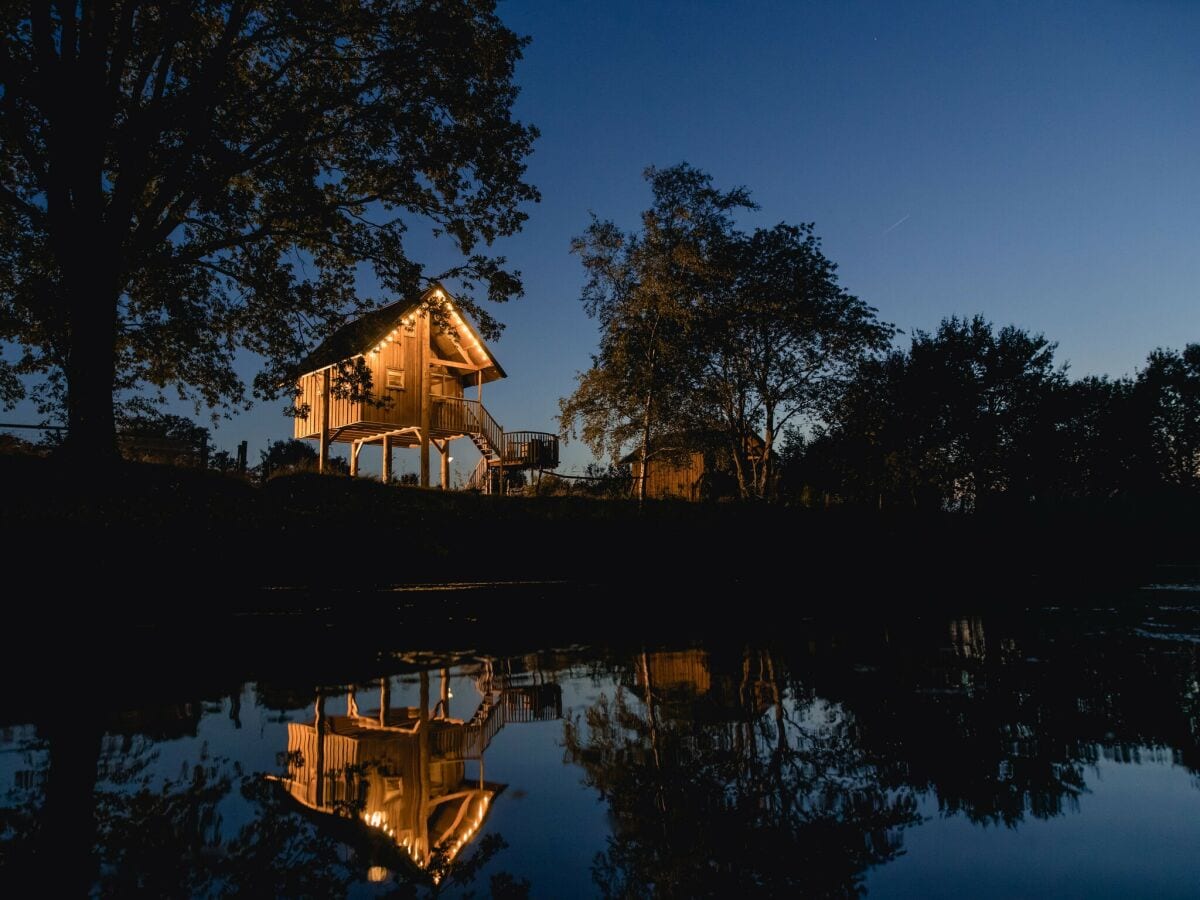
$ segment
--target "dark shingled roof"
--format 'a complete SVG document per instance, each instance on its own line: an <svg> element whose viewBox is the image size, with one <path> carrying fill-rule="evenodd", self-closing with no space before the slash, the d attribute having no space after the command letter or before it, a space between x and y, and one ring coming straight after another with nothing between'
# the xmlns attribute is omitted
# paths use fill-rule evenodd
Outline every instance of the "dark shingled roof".
<svg viewBox="0 0 1200 900"><path fill-rule="evenodd" d="M312 372L366 352L381 340L409 313L420 305L422 298L397 301L366 314L344 325L310 353L298 366L297 375Z"/></svg>
<svg viewBox="0 0 1200 900"><path fill-rule="evenodd" d="M685 453L725 447L728 441L728 435L717 429L694 429L674 432L661 435L651 441L650 453L653 460L654 454L661 452L668 456L672 453ZM760 452L766 444L758 434L752 433L746 437L749 447ZM618 461L627 464L641 460L641 448L638 446Z"/></svg>

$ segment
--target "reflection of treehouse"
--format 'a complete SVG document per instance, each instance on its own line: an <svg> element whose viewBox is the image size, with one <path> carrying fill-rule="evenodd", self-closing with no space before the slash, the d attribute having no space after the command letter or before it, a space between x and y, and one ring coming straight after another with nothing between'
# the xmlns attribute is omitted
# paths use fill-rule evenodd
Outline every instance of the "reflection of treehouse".
<svg viewBox="0 0 1200 900"><path fill-rule="evenodd" d="M561 694L557 684L494 690L489 677L481 685L482 699L469 721L449 716L448 672L443 670L441 699L429 709L428 673L423 673L420 707L390 707L387 679L381 685L381 710L361 715L351 694L346 715L325 715L323 697L319 697L313 722L288 724L288 772L281 782L296 801L315 811L361 821L377 837L386 836L421 868L452 861L474 836L488 813L492 800L506 786L484 780L483 754L505 722L537 721L561 717ZM466 761L478 761L478 778L467 777Z"/></svg>
<svg viewBox="0 0 1200 900"><path fill-rule="evenodd" d="M436 286L415 300L395 302L346 325L317 348L302 365L297 385L299 407L306 415L295 419L294 437L320 440L322 468L331 442L349 442L351 474L357 473L359 452L369 442L382 447L382 476L389 480L393 447L420 447L420 485L430 484L430 446L440 453L441 487L449 487L450 442L463 437L470 439L482 456L469 484L489 492L502 487L505 472L558 467L558 436L540 432L505 432L482 404L483 385L507 376L448 292ZM353 399L339 384L338 375L358 361L371 372L371 396ZM470 387L477 391L474 399L463 396Z"/></svg>

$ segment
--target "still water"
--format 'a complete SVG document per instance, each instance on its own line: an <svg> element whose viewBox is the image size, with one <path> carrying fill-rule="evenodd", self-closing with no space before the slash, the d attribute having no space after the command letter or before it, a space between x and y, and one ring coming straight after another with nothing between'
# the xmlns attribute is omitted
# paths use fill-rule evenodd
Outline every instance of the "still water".
<svg viewBox="0 0 1200 900"><path fill-rule="evenodd" d="M12 682L0 717L0 880L27 893L69 893L82 886L104 896L498 896L502 897L855 895L925 897L1200 897L1200 608L1195 591L1162 589L1116 606L781 626L764 617L761 639L429 653L364 629L360 663L349 636L289 635L277 669L242 679L238 663L214 652L199 686L173 697L146 671L143 683L79 683L63 695Z"/></svg>

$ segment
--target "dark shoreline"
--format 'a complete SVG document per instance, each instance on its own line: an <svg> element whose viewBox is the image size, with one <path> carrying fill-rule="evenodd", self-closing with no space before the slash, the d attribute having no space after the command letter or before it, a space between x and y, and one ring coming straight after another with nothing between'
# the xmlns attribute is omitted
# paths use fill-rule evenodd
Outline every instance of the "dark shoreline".
<svg viewBox="0 0 1200 900"><path fill-rule="evenodd" d="M218 614L330 609L334 597L346 599L337 615L403 608L414 622L428 617L409 590L397 605L395 587L461 583L506 584L518 592L554 584L587 585L612 615L641 618L721 619L704 611L714 605L730 619L760 613L818 616L864 608L921 610L935 604L1029 606L1125 593L1158 579L1171 565L1186 573L1200 564L1200 499L1175 496L1003 510L984 515L656 501L640 512L633 502L570 497L496 497L388 486L367 480L299 474L273 479L260 488L228 475L128 463L107 470L73 471L54 459L0 456L0 528L11 585L26 586L29 602L9 602L13 615L56 618L63 610L53 599L68 594L82 602L81 620L97 624L122 618L167 624ZM588 611L568 603L557 615L586 622ZM46 572L37 569L46 556L60 561Z"/></svg>

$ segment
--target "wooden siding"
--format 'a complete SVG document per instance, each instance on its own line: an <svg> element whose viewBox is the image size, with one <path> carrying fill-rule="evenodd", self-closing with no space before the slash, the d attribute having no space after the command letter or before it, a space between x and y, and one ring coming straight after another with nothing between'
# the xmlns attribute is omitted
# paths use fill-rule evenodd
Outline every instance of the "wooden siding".
<svg viewBox="0 0 1200 900"><path fill-rule="evenodd" d="M315 372L302 376L300 380L301 394L297 401L298 406L307 404L309 408L307 418L294 418L294 437L299 438L311 438L320 436L324 400L322 394L323 373ZM329 425L332 430L361 420L364 404L335 396L331 398Z"/></svg>
<svg viewBox="0 0 1200 900"><path fill-rule="evenodd" d="M639 668L635 669L636 684L640 687L645 687L644 681L647 673L653 690L669 690L681 688L691 689L697 694L706 694L711 686L711 676L707 651L694 650L648 653L645 660L646 664L645 669Z"/></svg>
<svg viewBox="0 0 1200 900"><path fill-rule="evenodd" d="M683 457L656 459L652 457L649 464L646 487L646 496L653 498L680 498L694 501L699 499L700 482L705 470L704 455L700 452L693 452ZM635 461L632 465L632 473L635 478L640 477L641 464Z"/></svg>

